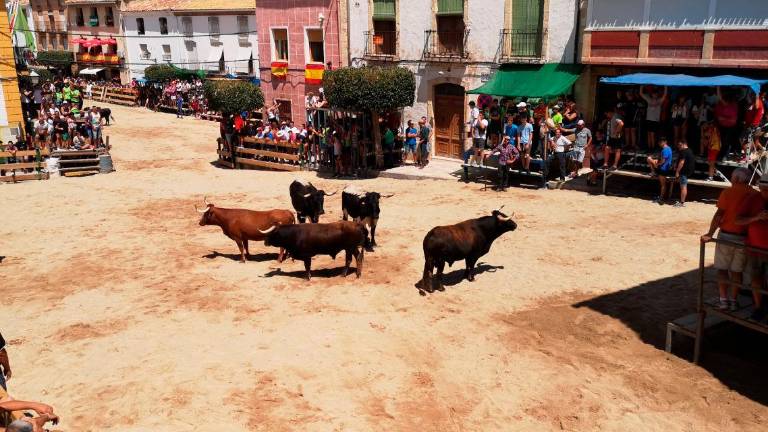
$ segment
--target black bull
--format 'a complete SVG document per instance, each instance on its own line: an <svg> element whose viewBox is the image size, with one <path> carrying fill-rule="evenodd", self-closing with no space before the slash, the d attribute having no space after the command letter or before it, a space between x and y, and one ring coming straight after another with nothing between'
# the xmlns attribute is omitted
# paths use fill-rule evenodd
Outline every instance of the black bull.
<svg viewBox="0 0 768 432"><path fill-rule="evenodd" d="M368 233L364 225L356 222L341 221L333 223L317 224L303 224L275 226L269 229L261 232L266 235L264 245L269 246L284 248L290 257L304 262L307 280L311 280L311 259L317 255L328 255L335 259L336 255L341 251L345 251L345 265L343 276L346 277L353 256L356 261L356 274L358 278L361 276L364 257L364 246Z"/></svg>
<svg viewBox="0 0 768 432"><path fill-rule="evenodd" d="M437 267L437 289L443 291L442 276L446 261L451 266L456 261L464 259L466 263L466 268L464 276L468 281L474 281L474 267L479 258L488 252L494 240L503 234L516 229L517 225L511 218L496 210L489 216L469 220L453 225L436 227L429 231L423 242L425 261L424 271L422 280L417 283L417 287L429 292L433 292L433 280L432 275L433 269Z"/></svg>
<svg viewBox="0 0 768 432"><path fill-rule="evenodd" d="M367 192L363 194L355 194L344 191L342 194L342 205L343 219L346 221L350 217L356 221L362 222L370 227L370 242L366 242L367 249L371 250L373 246L376 246L375 234L376 228L380 215L380 208L379 203L381 198L388 198L394 196L393 194L383 196L376 192Z"/></svg>
<svg viewBox="0 0 768 432"><path fill-rule="evenodd" d="M289 187L289 191L292 204L297 214L297 217L300 223L304 223L306 216L310 218L311 222L318 223L320 215L324 214L324 196L333 196L336 192L326 194L323 190L319 190L310 183L305 184L298 181L293 181Z"/></svg>

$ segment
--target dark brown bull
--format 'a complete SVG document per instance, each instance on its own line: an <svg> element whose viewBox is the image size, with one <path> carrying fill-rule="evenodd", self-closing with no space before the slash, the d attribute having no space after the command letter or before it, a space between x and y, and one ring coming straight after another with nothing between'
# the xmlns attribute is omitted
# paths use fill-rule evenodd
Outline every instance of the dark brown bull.
<svg viewBox="0 0 768 432"><path fill-rule="evenodd" d="M465 221L454 225L435 227L426 235L423 244L425 263L422 281L417 282L417 287L429 292L433 292L433 280L432 275L433 269L437 267L437 289L443 291L442 278L444 268L446 261L451 267L454 261L465 260L466 266L464 277L469 281L474 281L474 268L478 259L489 251L492 244L498 237L507 232L515 230L517 226L513 220L496 209L491 215Z"/></svg>
<svg viewBox="0 0 768 432"><path fill-rule="evenodd" d="M300 224L276 226L260 232L266 235L265 245L284 248L292 258L304 261L307 280L311 280L311 259L317 255L328 255L335 259L336 255L341 251L345 251L345 266L343 274L346 278L353 256L356 261L356 274L358 278L361 276L364 257L364 247L368 233L364 225L356 222L340 221L335 223Z"/></svg>
<svg viewBox="0 0 768 432"><path fill-rule="evenodd" d="M246 261L246 255L250 255L248 241L252 240L257 241L264 240L265 236L260 230L265 229L278 225L291 225L296 222L293 213L288 210L279 210L257 211L242 209L228 209L216 207L203 198L207 208L202 210L195 208L202 216L199 223L201 226L212 225L219 226L225 235L235 241L240 251L242 263ZM284 251L281 247L277 262L282 262L284 255Z"/></svg>

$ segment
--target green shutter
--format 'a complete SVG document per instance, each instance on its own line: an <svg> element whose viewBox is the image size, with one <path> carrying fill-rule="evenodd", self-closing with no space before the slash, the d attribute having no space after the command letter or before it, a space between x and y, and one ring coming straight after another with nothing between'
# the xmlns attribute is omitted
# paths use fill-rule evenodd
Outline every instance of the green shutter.
<svg viewBox="0 0 768 432"><path fill-rule="evenodd" d="M438 0L438 15L463 15L463 0Z"/></svg>
<svg viewBox="0 0 768 432"><path fill-rule="evenodd" d="M395 19L396 15L395 8L395 0L374 0L374 6L373 19Z"/></svg>
<svg viewBox="0 0 768 432"><path fill-rule="evenodd" d="M512 30L530 32L540 32L541 27L543 3L543 0L512 0Z"/></svg>

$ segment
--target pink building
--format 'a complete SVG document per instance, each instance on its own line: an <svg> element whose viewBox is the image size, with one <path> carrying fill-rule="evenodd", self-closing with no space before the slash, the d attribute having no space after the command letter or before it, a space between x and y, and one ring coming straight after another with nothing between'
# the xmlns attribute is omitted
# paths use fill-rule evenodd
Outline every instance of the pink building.
<svg viewBox="0 0 768 432"><path fill-rule="evenodd" d="M257 0L256 5L256 20L259 37L259 62L261 86L265 96L265 103L270 104L274 98L279 101L281 118L291 118L297 123L304 123L306 118L305 97L310 91L317 95L321 86L323 69L340 67L341 63L339 28L339 0Z"/></svg>

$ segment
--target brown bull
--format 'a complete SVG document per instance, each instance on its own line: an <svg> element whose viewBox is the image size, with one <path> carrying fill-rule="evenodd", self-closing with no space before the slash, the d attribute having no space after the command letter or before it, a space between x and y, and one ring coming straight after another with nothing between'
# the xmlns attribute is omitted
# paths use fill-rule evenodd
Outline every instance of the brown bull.
<svg viewBox="0 0 768 432"><path fill-rule="evenodd" d="M296 222L293 213L288 210L255 211L244 209L228 209L216 207L204 199L207 208L203 210L195 208L202 216L199 223L201 226L212 225L219 226L225 235L235 241L240 251L242 263L246 261L246 255L250 255L248 240L260 241L267 237L259 230L265 230L273 226L282 225L291 225ZM278 256L278 262L282 262L284 255L284 251L282 247Z"/></svg>

